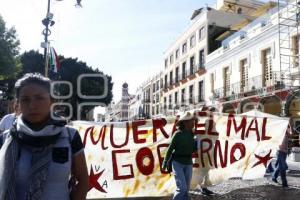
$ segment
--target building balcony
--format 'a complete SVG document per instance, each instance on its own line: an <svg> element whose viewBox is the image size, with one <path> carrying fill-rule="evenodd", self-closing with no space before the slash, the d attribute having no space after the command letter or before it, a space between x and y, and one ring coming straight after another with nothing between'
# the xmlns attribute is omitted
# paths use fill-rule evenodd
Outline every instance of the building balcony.
<svg viewBox="0 0 300 200"><path fill-rule="evenodd" d="M167 92L168 88L168 83L166 81L165 84L163 86L163 91L166 92Z"/></svg>
<svg viewBox="0 0 300 200"><path fill-rule="evenodd" d="M174 81L175 86L179 86L179 75L177 76L175 76L175 83Z"/></svg>
<svg viewBox="0 0 300 200"><path fill-rule="evenodd" d="M285 81L283 80L287 80L285 76L286 76L284 72L273 72L267 76L262 76L264 75L257 76L241 81L231 84L227 87L222 87L214 90L213 93L212 99L226 101L238 99L255 95L266 95L276 90L287 88L289 84Z"/></svg>
<svg viewBox="0 0 300 200"><path fill-rule="evenodd" d="M179 86L180 85L180 81L187 79L186 73L184 74L180 74L176 77L175 78L174 80L166 82L165 83L163 91L166 92L173 89L174 88Z"/></svg>
<svg viewBox="0 0 300 200"><path fill-rule="evenodd" d="M195 98L193 96L188 98L188 103L190 104L194 104L195 102Z"/></svg>
<svg viewBox="0 0 300 200"><path fill-rule="evenodd" d="M205 100L204 99L204 95L203 94L196 97L196 99L198 100L199 104L200 102L204 102Z"/></svg>
<svg viewBox="0 0 300 200"><path fill-rule="evenodd" d="M197 66L195 65L191 67L189 67L189 72L187 78L190 79L190 80L195 78L196 76Z"/></svg>
<svg viewBox="0 0 300 200"><path fill-rule="evenodd" d="M174 83L172 79L168 84L168 88L169 90L173 89Z"/></svg>
<svg viewBox="0 0 300 200"><path fill-rule="evenodd" d="M200 63L196 65L196 73L200 76L204 74L205 74L206 70L205 71L205 67L203 63L202 64Z"/></svg>
<svg viewBox="0 0 300 200"><path fill-rule="evenodd" d="M187 82L187 78L188 79L190 80L195 78L196 76L196 74L201 75L205 73L205 69L203 64L199 65L201 64L197 64L195 65L191 68L190 66L188 69L188 71L187 69L183 75L182 73L179 79L180 81L184 83Z"/></svg>
<svg viewBox="0 0 300 200"><path fill-rule="evenodd" d="M145 98L147 99L143 99L142 102L143 104L150 103L150 101L151 103L150 98Z"/></svg>
<svg viewBox="0 0 300 200"><path fill-rule="evenodd" d="M179 75L179 81L182 83L188 82L187 81L188 74L186 69L184 72Z"/></svg>

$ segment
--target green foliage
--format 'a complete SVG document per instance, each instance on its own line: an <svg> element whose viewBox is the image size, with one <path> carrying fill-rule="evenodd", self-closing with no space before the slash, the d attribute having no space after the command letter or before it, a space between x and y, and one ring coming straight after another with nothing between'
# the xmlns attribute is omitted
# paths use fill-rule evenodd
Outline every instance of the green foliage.
<svg viewBox="0 0 300 200"><path fill-rule="evenodd" d="M38 51L31 50L27 52L25 52L20 56L20 60L22 67L22 69L18 77L20 77L27 73L36 72L43 74L44 74L45 69L44 68L44 62L43 55L38 52Z"/></svg>
<svg viewBox="0 0 300 200"><path fill-rule="evenodd" d="M112 93L112 89L113 85L111 76L105 75L107 79L107 96L101 99L83 99L78 96L77 91L77 80L80 75L85 74L100 74L104 75L103 72L88 66L85 62L80 61L76 58L66 58L60 55L59 59L61 63L61 67L58 73L59 74L49 73L50 79L55 80L61 80L71 82L73 88L72 95L71 99L62 100L65 102L71 103L73 108L73 119L76 119L77 114L77 110L79 103L86 102L91 102L109 104L111 101L113 96ZM26 52L21 55L20 60L22 64L22 70L18 77L20 77L26 73L31 72L38 72L44 75L44 66L43 55L34 50ZM83 95L99 95L103 94L104 90L104 83L101 79L97 78L90 78L86 79L84 78L80 87ZM69 92L69 88L64 85L60 85L57 87L55 87L56 95L67 95ZM82 108L81 116L85 116L86 112L87 113L94 107L88 106Z"/></svg>
<svg viewBox="0 0 300 200"><path fill-rule="evenodd" d="M0 15L0 80L11 78L15 76L17 71L17 66L18 64L16 58L19 52L19 45L20 43L17 37L16 31L13 27L9 29L6 28L6 25L2 17Z"/></svg>

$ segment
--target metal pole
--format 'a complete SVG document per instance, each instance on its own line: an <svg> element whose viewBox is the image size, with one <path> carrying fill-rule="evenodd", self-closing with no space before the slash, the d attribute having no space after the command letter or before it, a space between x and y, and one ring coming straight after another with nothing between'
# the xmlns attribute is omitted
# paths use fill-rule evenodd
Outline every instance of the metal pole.
<svg viewBox="0 0 300 200"><path fill-rule="evenodd" d="M49 23L47 23L46 26L44 37L44 41L46 45L46 48L44 48L44 52L45 66L45 77L48 77L48 37L49 27ZM48 0L47 9L46 19L47 18L48 18L50 11L50 0Z"/></svg>

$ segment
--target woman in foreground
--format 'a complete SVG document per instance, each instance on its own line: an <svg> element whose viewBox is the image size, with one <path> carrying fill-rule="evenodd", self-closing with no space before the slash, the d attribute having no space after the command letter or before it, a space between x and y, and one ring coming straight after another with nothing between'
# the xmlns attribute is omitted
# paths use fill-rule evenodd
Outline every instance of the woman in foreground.
<svg viewBox="0 0 300 200"><path fill-rule="evenodd" d="M50 93L50 80L39 74L34 74L30 73L25 75L15 83L15 92L18 105L21 113L17 118L12 128L4 132L0 137L0 199L7 200L17 199L20 200L49 200L82 200L86 198L88 187L88 175L83 146L79 133L74 129L66 126L65 120L51 113L51 107L52 101ZM69 179L71 175L76 180L71 192L68 187Z"/></svg>

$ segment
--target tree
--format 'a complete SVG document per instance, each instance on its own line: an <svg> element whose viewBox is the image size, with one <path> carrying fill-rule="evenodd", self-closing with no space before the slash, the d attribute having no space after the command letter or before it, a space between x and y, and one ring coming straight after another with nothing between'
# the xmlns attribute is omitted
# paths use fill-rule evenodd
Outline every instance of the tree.
<svg viewBox="0 0 300 200"><path fill-rule="evenodd" d="M73 117L76 118L77 114L77 108L79 104L84 102L97 103L103 103L107 105L112 101L113 96L112 91L113 85L111 76L105 75L107 80L107 86L102 79L96 78L86 78L82 79L82 84L79 86L77 84L78 77L83 74L99 74L104 75L103 73L97 69L95 70L91 67L87 66L85 62L80 61L76 58L67 58L61 57L61 69L59 72L60 80L63 80L71 82L73 87L72 96L70 100L68 100L72 105L74 113ZM76 88L81 86L82 95L95 96L103 94L104 90L107 89L108 93L104 98L100 99L97 98L93 99L80 98ZM81 116L84 117L86 113L88 113L94 106L87 106L82 108L81 112ZM60 92L63 93L67 93L62 89ZM104 88L105 85L107 88Z"/></svg>
<svg viewBox="0 0 300 200"><path fill-rule="evenodd" d="M44 60L43 55L39 53L40 52L33 50L29 50L31 51L25 52L20 56L20 61L22 65L22 69L20 73L19 72L18 77L20 77L27 73L33 72L37 72L43 74L44 74L45 69L44 68Z"/></svg>
<svg viewBox="0 0 300 200"><path fill-rule="evenodd" d="M109 104L111 101L113 96L112 93L112 89L113 85L111 76L105 75L107 79L107 96L101 99L84 99L80 98L77 92L77 80L80 75L85 74L99 74L104 75L103 72L88 66L85 62L80 61L76 58L66 58L60 55L59 59L61 62L61 68L57 74L50 72L49 75L50 79L55 80L60 80L67 81L71 83L73 88L72 95L69 99L61 100L65 102L71 103L73 110L73 119L76 119L77 115L77 108L79 104L85 102L89 102ZM17 77L20 77L26 73L31 72L38 72L44 75L44 66L43 55L36 51L31 50L31 51L23 53L20 57L20 59L22 66L22 70ZM89 78L87 79L82 79L81 90L83 95L99 95L103 93L104 89L104 82L98 78ZM69 88L63 85L59 85L59 86L55 88L57 95L67 95L69 92ZM85 116L94 106L85 106L81 111L81 116Z"/></svg>
<svg viewBox="0 0 300 200"><path fill-rule="evenodd" d="M1 16L0 14L0 80L1 80L14 77L17 71L17 63L16 56L18 55L19 51L19 45L20 43L16 35L16 31L14 27L7 29L6 26L5 22Z"/></svg>

